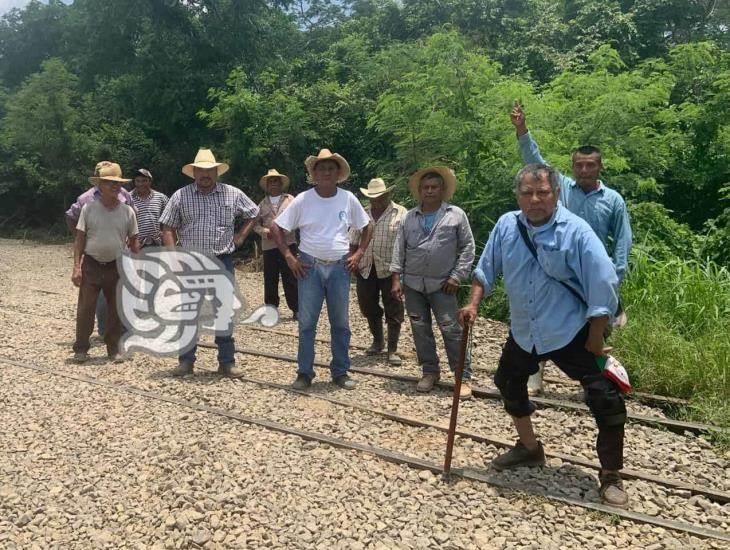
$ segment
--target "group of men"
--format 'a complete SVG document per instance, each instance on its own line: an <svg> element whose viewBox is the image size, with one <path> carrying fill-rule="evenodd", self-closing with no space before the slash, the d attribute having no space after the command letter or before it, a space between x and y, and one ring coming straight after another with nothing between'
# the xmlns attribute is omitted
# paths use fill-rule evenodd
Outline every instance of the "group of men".
<svg viewBox="0 0 730 550"><path fill-rule="evenodd" d="M544 452L529 419L535 408L528 395L528 380L548 358L583 386L587 402L598 424L597 452L602 466L599 492L606 503L625 507L628 501L618 472L622 467L625 407L618 385L602 374L596 358L605 355L604 338L610 325L623 316L618 297L618 284L625 274L632 233L622 198L600 181L601 153L597 148L581 147L573 153L573 181L545 163L527 127L521 106L515 105L511 115L526 166L516 175L515 188L519 210L500 217L472 273L476 247L465 211L450 203L457 184L454 172L445 166L429 166L412 174L407 185L417 205L409 211L392 200L392 188L376 177L360 192L371 202L366 210L352 193L338 186L351 176L347 159L326 149L304 160L311 188L293 197L286 193L290 179L272 168L259 182L267 197L257 206L241 190L217 181L229 168L205 149L181 171L195 181L179 190L150 219L161 226L160 237L147 240L133 214L152 210L133 198L129 205L119 187L124 181L117 164L101 165L93 181L96 187L77 221L73 281L80 287L76 343L74 347L78 361L86 358L96 296L103 290L111 310L115 308L110 264L125 245L133 251L150 242L194 248L214 255L232 272L231 254L254 231L261 236L264 255L265 303L279 307L278 278L282 277L285 299L299 325L297 389L307 389L314 379L315 333L322 307L326 303L331 335L330 374L334 385L352 390L357 384L350 376L349 292L351 276L355 275L358 303L373 338L367 354L384 354L393 366L402 362L397 345L407 311L422 375L416 390L428 393L440 378L440 365L432 322L440 329L450 369L456 369L463 326L475 322L479 305L502 275L511 309L511 329L494 379L519 436L515 447L492 462L497 469L545 464ZM232 334L217 336L219 373L236 377L243 373L235 364ZM106 340L109 355L116 358L120 324L108 313ZM193 375L195 347L179 357L175 376ZM467 355L460 398L471 398L471 358ZM460 286L471 278L470 302L459 311L456 295ZM236 217L246 219L239 231L233 232ZM115 229L102 238L100 228L107 224Z"/></svg>

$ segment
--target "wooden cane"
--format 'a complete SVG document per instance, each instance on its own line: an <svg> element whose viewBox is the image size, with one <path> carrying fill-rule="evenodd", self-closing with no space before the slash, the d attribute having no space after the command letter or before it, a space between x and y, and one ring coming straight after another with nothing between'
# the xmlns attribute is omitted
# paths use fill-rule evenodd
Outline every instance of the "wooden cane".
<svg viewBox="0 0 730 550"><path fill-rule="evenodd" d="M450 422L448 433L446 452L443 470L443 474L444 478L448 479L450 473L457 420L460 397L460 390L462 382L462 377L464 368L469 337L470 325L465 323L463 329L460 350L459 361L456 368L455 375L455 379L452 404Z"/></svg>

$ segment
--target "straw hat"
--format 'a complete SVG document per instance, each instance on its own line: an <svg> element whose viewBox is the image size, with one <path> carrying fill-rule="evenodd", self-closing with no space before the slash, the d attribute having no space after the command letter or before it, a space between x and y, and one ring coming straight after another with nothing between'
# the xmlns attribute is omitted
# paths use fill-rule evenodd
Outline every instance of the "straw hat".
<svg viewBox="0 0 730 550"><path fill-rule="evenodd" d="M266 175L262 176L259 181L260 186L266 193L268 179L273 177L277 177L281 178L283 186L283 190L288 189L290 181L289 177L283 174L281 174L275 169L269 169Z"/></svg>
<svg viewBox="0 0 730 550"><path fill-rule="evenodd" d="M350 172L350 167L344 157L336 153L332 153L329 149L322 149L317 156L308 156L304 162L309 174L313 185L314 183L314 175L313 173L315 165L320 161L327 160L332 160L336 162L340 168L337 183L340 183L348 179Z"/></svg>
<svg viewBox="0 0 730 550"><path fill-rule="evenodd" d="M229 165L225 163L217 163L211 150L200 148L193 162L184 166L181 172L191 178L194 178L194 168L196 167L206 169L217 168L217 175L220 176L229 170Z"/></svg>
<svg viewBox="0 0 730 550"><path fill-rule="evenodd" d="M451 199L456 189L456 177L454 171L445 166L431 166L419 170L410 176L408 183L410 191L413 197L418 200L420 199L419 186L422 177L426 174L432 172L439 174L443 178L445 186L443 200L447 201Z"/></svg>
<svg viewBox="0 0 730 550"><path fill-rule="evenodd" d="M132 180L122 178L122 171L119 165L120 164L103 161L107 164L99 164L95 170L95 176L88 179L92 184L97 185L102 181L109 181L123 183L127 183Z"/></svg>
<svg viewBox="0 0 730 550"><path fill-rule="evenodd" d="M376 198L390 192L395 186L387 187L383 179L381 178L374 178L369 181L367 188L360 188L361 193L365 196L369 198Z"/></svg>

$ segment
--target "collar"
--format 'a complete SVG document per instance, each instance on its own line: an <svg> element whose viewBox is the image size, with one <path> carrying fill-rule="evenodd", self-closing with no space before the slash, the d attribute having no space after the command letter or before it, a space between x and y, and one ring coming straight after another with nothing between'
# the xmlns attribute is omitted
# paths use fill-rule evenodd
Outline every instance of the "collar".
<svg viewBox="0 0 730 550"><path fill-rule="evenodd" d="M442 202L439 208L431 213L429 214L435 214L450 210L451 209L451 205L450 204L446 202ZM421 204L419 202L419 205L415 207L415 209L416 213L424 216L427 214L424 214L421 208Z"/></svg>
<svg viewBox="0 0 730 550"><path fill-rule="evenodd" d="M540 226L536 227L530 224L530 223L521 210L518 216L521 222L533 233L538 233L550 229L553 225L567 223L568 213L567 209L558 202L555 210L552 216L548 222Z"/></svg>
<svg viewBox="0 0 730 550"><path fill-rule="evenodd" d="M601 192L601 193L605 191L605 187L603 182L601 181L603 180L598 180L598 188L593 191L586 193L586 195L594 193ZM582 190L575 180L573 180L570 184L571 187L580 189L582 192Z"/></svg>
<svg viewBox="0 0 730 550"><path fill-rule="evenodd" d="M380 219L381 219L392 210L395 208L395 203L391 200L384 210L382 214ZM370 205L365 208L366 212L367 212L372 215L372 206Z"/></svg>
<svg viewBox="0 0 730 550"><path fill-rule="evenodd" d="M130 196L131 195L136 198L143 199L145 199L137 193L137 189L136 188L130 192ZM150 193L149 194L146 198L152 198L155 192L154 189L150 189Z"/></svg>
<svg viewBox="0 0 730 550"><path fill-rule="evenodd" d="M220 182L216 182L214 187L210 194L209 192L207 195L210 195L214 193L218 193L222 191L222 185ZM200 191L198 187L196 182L195 181L191 184L193 187L193 192L200 195L204 195Z"/></svg>

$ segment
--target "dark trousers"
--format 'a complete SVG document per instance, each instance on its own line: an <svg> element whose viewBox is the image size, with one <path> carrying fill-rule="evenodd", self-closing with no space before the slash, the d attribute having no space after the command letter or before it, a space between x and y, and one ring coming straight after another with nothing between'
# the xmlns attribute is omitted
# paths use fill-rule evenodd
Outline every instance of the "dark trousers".
<svg viewBox="0 0 730 550"><path fill-rule="evenodd" d="M269 304L278 308L280 303L278 287L280 276L282 280L286 302L290 310L294 313L298 313L298 288L296 279L278 248L263 251L264 292L265 292L264 300L265 304ZM293 244L288 247L295 256L297 255L297 245Z"/></svg>
<svg viewBox="0 0 730 550"><path fill-rule="evenodd" d="M596 449L603 470L620 470L623 466L624 428L626 413L623 397L615 384L601 374L594 355L584 348L590 326L586 324L570 343L563 348L541 355L537 354L534 349L530 352L525 351L514 341L511 331L503 348L494 380L501 393L506 411L515 417L530 416L536 407L528 398L527 385L528 377L538 371L539 361L551 360L572 379L580 382L585 389L586 401L597 422L598 430Z"/></svg>
<svg viewBox="0 0 730 550"><path fill-rule="evenodd" d="M82 280L78 296L76 327L76 338L73 348L74 352L87 352L90 347L89 339L93 331L97 300L101 291L107 302L104 337L108 355L112 356L119 351L119 342L122 332L122 325L117 312L116 293L116 288L119 277L115 261L106 263L100 263L90 256L85 254L82 264Z"/></svg>
<svg viewBox="0 0 730 550"><path fill-rule="evenodd" d="M361 312L368 322L370 330L376 342L384 343L383 324L383 313L388 327L388 352L397 352L398 342L402 324L404 320L404 306L402 301L391 298L391 277L378 278L374 265L370 271L368 278L363 278L358 272L356 279L356 289L359 307ZM381 298L383 306L379 305Z"/></svg>

